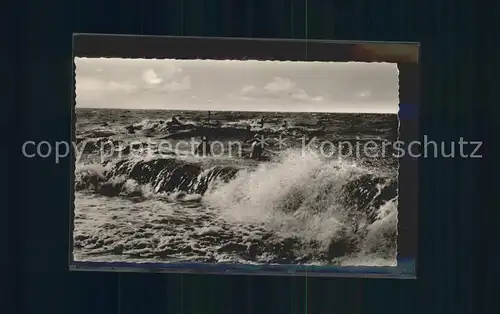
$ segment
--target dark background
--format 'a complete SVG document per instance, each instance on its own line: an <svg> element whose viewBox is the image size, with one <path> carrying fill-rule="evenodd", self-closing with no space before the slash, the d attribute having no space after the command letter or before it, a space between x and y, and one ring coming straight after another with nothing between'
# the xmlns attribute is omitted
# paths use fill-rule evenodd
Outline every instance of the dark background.
<svg viewBox="0 0 500 314"><path fill-rule="evenodd" d="M497 204L495 146L483 145L483 159L427 159L420 162L420 237L418 280L342 279L314 278L133 274L68 272L69 158L57 164L52 160L22 158L20 147L25 140L69 141L71 109L68 100L72 88L67 72L71 70L71 37L73 32L128 34L366 40L421 41L422 96L420 108L421 132L434 140L480 140L495 133L491 130L500 113L493 101L498 80L494 60L497 54L493 48L494 7L479 11L470 2L435 0L409 1L356 1L298 0L261 0L107 1L103 0L47 1L26 0L18 5L3 22L6 33L4 40L12 51L5 60L3 85L15 98L14 103L6 102L2 111L2 133L7 142L1 149L4 169L0 186L8 212L0 220L1 273L0 282L0 313L52 314L177 313L284 313L288 314L303 313L499 313L494 305L498 280L496 230ZM483 73L491 76L483 80Z"/></svg>

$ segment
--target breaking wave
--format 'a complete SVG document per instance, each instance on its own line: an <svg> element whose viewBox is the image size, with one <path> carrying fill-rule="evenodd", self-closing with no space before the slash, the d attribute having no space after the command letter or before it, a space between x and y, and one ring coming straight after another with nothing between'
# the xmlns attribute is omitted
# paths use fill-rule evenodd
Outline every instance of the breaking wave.
<svg viewBox="0 0 500 314"><path fill-rule="evenodd" d="M283 248L272 250L286 252L284 259L299 262L313 259L330 263L335 260L339 263L352 257L374 254L381 258L396 259L397 207L397 173L386 172L349 162L322 159L314 155L307 155L293 151L287 151L278 162L260 164L256 166L209 166L196 162L171 158L143 160L129 159L105 164L79 165L76 171L76 190L112 197L150 198L167 197L171 199L195 201L216 211L221 219L236 224L248 224L262 226L282 240L273 243ZM200 207L194 210L204 210Z"/></svg>

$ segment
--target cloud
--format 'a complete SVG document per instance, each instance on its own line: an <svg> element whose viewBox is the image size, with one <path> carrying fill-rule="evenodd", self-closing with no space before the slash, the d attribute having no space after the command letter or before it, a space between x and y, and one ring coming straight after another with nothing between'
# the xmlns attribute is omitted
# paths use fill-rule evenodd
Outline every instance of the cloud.
<svg viewBox="0 0 500 314"><path fill-rule="evenodd" d="M156 72L152 69L147 69L149 70L144 71L142 75L142 79L148 84L155 85L162 83L163 79L158 76Z"/></svg>
<svg viewBox="0 0 500 314"><path fill-rule="evenodd" d="M151 68L143 72L142 77L143 81L150 85L158 85L167 80L172 80L177 73L182 73L182 68L174 64L166 64L161 67L157 68L156 70Z"/></svg>
<svg viewBox="0 0 500 314"><path fill-rule="evenodd" d="M143 81L147 83L151 87L147 89L154 90L161 92L172 92L188 90L191 88L191 81L190 77L186 76L180 80L176 80L172 81L177 73L182 73L182 69L174 64L167 64L156 71L150 68L142 73L142 77ZM161 73L161 78L160 76L157 72Z"/></svg>
<svg viewBox="0 0 500 314"><path fill-rule="evenodd" d="M242 92L245 93L253 91L256 89L255 86L251 85L246 85L248 86L244 86L242 89Z"/></svg>
<svg viewBox="0 0 500 314"><path fill-rule="evenodd" d="M279 77L275 77L273 81L269 83L264 86L264 90L271 92L280 92L289 91L295 88L295 83L288 79L286 79Z"/></svg>
<svg viewBox="0 0 500 314"><path fill-rule="evenodd" d="M191 89L191 82L190 77L184 77L182 80L169 83L165 84L162 86L162 90L165 90L171 92L188 90Z"/></svg>
<svg viewBox="0 0 500 314"><path fill-rule="evenodd" d="M302 101L322 101L324 97L318 96L311 96L303 89L297 87L295 82L292 81L292 80L280 77L275 77L272 81L264 85L262 89L258 89L252 85L248 85L242 88L242 96L238 97L239 99L244 100L251 100L257 98L288 99Z"/></svg>
<svg viewBox="0 0 500 314"><path fill-rule="evenodd" d="M359 93L358 96L362 98L365 98L371 96L371 92L369 91L363 91Z"/></svg>
<svg viewBox="0 0 500 314"><path fill-rule="evenodd" d="M181 73L183 72L182 68L177 65L173 64L174 63L169 63L162 67L161 72L162 76L163 76L166 78L173 78L177 73Z"/></svg>
<svg viewBox="0 0 500 314"><path fill-rule="evenodd" d="M296 99L308 101L322 101L323 99L323 97L319 96L313 97L307 94L304 90L300 89L293 93L292 92L292 97Z"/></svg>
<svg viewBox="0 0 500 314"><path fill-rule="evenodd" d="M125 91L130 91L135 89L137 87L127 82L105 81L100 79L88 78L81 78L76 81L76 92L102 92Z"/></svg>

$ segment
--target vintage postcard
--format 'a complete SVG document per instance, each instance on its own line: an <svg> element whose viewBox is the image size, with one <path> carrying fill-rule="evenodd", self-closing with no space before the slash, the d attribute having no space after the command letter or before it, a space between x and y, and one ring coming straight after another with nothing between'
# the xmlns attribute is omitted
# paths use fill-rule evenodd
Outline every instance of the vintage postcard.
<svg viewBox="0 0 500 314"><path fill-rule="evenodd" d="M397 62L305 61L215 59L84 57L75 56L75 186L72 259L76 262L95 263L115 262L135 264L152 263L156 265L250 265L321 267L396 267L398 263L398 220L400 159L406 154L399 135L400 124L399 71Z"/></svg>

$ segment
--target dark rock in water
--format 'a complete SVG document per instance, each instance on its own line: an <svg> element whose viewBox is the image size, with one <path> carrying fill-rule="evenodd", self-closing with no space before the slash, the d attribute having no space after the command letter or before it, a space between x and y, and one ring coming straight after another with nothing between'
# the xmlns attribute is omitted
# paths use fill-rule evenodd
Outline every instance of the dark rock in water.
<svg viewBox="0 0 500 314"><path fill-rule="evenodd" d="M124 249L124 245L122 244L119 244L115 245L112 249L112 253L113 253L117 255L119 255L123 254Z"/></svg>
<svg viewBox="0 0 500 314"><path fill-rule="evenodd" d="M328 247L328 249L326 253L326 259L330 260L334 258L345 256L355 251L357 248L356 242L352 239L342 237L331 241Z"/></svg>
<svg viewBox="0 0 500 314"><path fill-rule="evenodd" d="M142 200L141 198L143 195L141 191L135 190L137 191L128 192L126 195L126 196L136 198L137 201L141 201Z"/></svg>
<svg viewBox="0 0 500 314"><path fill-rule="evenodd" d="M247 248L248 247L242 244L232 243L227 243L219 248L218 251L218 252L223 253L236 253L245 252Z"/></svg>
<svg viewBox="0 0 500 314"><path fill-rule="evenodd" d="M126 127L127 132L130 134L135 134L135 127L134 125L130 125Z"/></svg>
<svg viewBox="0 0 500 314"><path fill-rule="evenodd" d="M97 190L102 195L111 197L116 196L120 194L122 188L122 184L111 182L107 182L100 184Z"/></svg>
<svg viewBox="0 0 500 314"><path fill-rule="evenodd" d="M251 244L247 247L247 251L246 253L249 259L254 260L255 260L259 251L258 246L257 244Z"/></svg>

